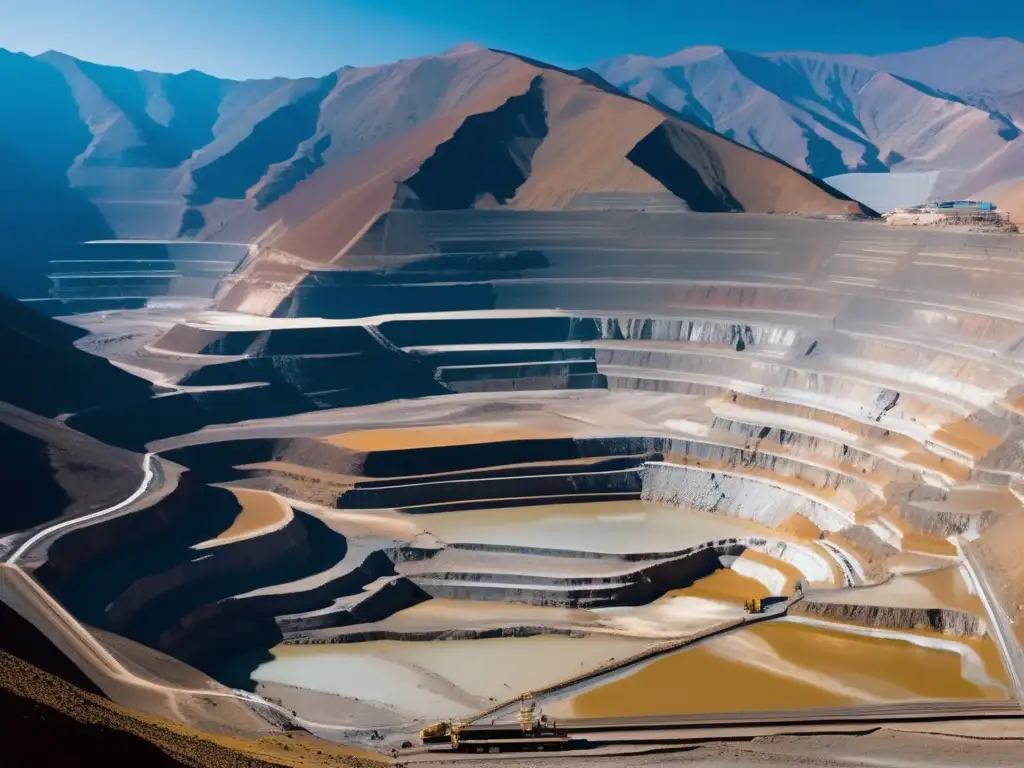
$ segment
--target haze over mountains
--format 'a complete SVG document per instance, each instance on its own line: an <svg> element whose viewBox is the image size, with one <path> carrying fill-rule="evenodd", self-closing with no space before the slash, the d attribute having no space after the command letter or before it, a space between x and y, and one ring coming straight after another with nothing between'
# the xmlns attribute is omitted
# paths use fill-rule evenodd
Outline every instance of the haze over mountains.
<svg viewBox="0 0 1024 768"><path fill-rule="evenodd" d="M773 155L822 179L847 172L940 171L934 191L951 195L971 195L1003 180L1024 175L1024 145L1020 127L1024 122L1024 44L1012 39L960 38L935 47L875 57L798 52L755 54L709 46L688 48L663 58L629 55L600 62L593 68L615 86L752 147Z"/></svg>

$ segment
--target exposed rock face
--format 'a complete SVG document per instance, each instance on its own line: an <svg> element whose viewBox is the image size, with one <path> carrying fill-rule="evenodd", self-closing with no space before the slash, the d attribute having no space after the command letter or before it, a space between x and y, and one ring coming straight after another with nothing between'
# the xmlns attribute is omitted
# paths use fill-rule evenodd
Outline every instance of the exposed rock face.
<svg viewBox="0 0 1024 768"><path fill-rule="evenodd" d="M776 483L764 476L737 476L731 472L716 472L714 463L711 467L673 465L664 463L656 463L646 467L643 496L645 500L682 506L755 520L769 526L779 526L790 514L802 514L823 530L839 530L853 522L839 508L831 507L786 486ZM733 461L716 465L720 468L727 467L744 466L744 462ZM767 456L767 464L776 464L775 457Z"/></svg>
<svg viewBox="0 0 1024 768"><path fill-rule="evenodd" d="M430 596L461 600L483 600L566 607L598 607L616 605L641 605L649 603L671 590L688 586L701 577L709 575L719 568L721 555L739 555L745 547L740 541L722 541L676 553L665 553L661 560L648 565L638 563L635 570L619 575L601 577L573 578L480 572L462 573L424 571L411 579ZM616 557L602 558L614 562Z"/></svg>
<svg viewBox="0 0 1024 768"><path fill-rule="evenodd" d="M818 602L808 598L796 603L791 610L794 614L804 614L833 621L854 623L888 630L927 630L960 637L982 637L988 629L984 620L970 613L944 608L924 609L871 606L841 603Z"/></svg>
<svg viewBox="0 0 1024 768"><path fill-rule="evenodd" d="M579 632L540 625L534 626L517 625L505 628L493 629L460 629L417 632L413 631L404 632L384 630L374 630L363 632L350 632L323 638L313 637L298 637L287 642L296 645L311 645L367 642L383 640L396 640L417 642L439 640L457 640L526 637L545 635L578 636Z"/></svg>

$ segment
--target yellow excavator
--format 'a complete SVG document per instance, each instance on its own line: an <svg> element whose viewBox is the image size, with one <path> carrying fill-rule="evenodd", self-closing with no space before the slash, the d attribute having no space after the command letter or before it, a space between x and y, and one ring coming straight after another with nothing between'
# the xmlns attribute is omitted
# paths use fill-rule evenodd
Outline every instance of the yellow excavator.
<svg viewBox="0 0 1024 768"><path fill-rule="evenodd" d="M762 598L755 597L745 601L744 604L744 609L746 613L753 614L758 614L764 612L764 606Z"/></svg>

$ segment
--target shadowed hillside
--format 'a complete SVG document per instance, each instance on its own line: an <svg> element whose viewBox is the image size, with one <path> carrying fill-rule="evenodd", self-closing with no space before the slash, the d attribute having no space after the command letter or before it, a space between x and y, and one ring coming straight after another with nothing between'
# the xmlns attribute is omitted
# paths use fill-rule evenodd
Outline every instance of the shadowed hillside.
<svg viewBox="0 0 1024 768"><path fill-rule="evenodd" d="M41 415L51 417L118 401L144 399L150 397L151 389L147 382L116 367L106 360L79 350L73 346L73 341L85 334L81 330L38 314L16 300L0 295L0 345L5 351L5 366L0 378L0 400Z"/></svg>
<svg viewBox="0 0 1024 768"><path fill-rule="evenodd" d="M29 529L60 516L77 516L115 504L131 494L142 479L141 456L107 445L55 422L0 402L0 443L4 448L5 461L0 476L0 493L7 502L0 516L0 534Z"/></svg>
<svg viewBox="0 0 1024 768"><path fill-rule="evenodd" d="M0 284L5 292L20 296L44 296L48 283L44 278L47 260L72 255L82 240L109 237L113 234L108 223L83 192L72 187L66 174L77 156L86 150L92 138L89 128L81 119L70 88L57 71L28 56L0 50L0 165L5 170L0 189L0 229L5 235L0 257Z"/></svg>
<svg viewBox="0 0 1024 768"><path fill-rule="evenodd" d="M470 116L448 141L440 145L418 172L400 185L396 198L396 207L430 210L445 210L467 208L486 197L499 204L507 203L530 174L532 157L548 132L541 79L537 77L532 81L528 92L511 98L493 112ZM465 173L457 176L451 173L452 167L465 167Z"/></svg>

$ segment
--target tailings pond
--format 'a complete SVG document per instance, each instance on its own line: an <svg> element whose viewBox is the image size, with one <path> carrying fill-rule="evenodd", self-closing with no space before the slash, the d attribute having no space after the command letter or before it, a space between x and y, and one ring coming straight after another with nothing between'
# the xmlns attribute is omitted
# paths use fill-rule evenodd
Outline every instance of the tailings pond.
<svg viewBox="0 0 1024 768"><path fill-rule="evenodd" d="M458 511L413 516L415 523L447 543L465 543L620 554L676 551L719 539L766 534L766 529L742 520L688 509L633 500Z"/></svg>
<svg viewBox="0 0 1024 768"><path fill-rule="evenodd" d="M836 706L931 699L1006 699L1005 677L992 641L961 641L934 635L889 633L835 625L780 620L754 626L660 658L562 700L544 702L545 711L561 717L613 717L832 707Z"/></svg>

